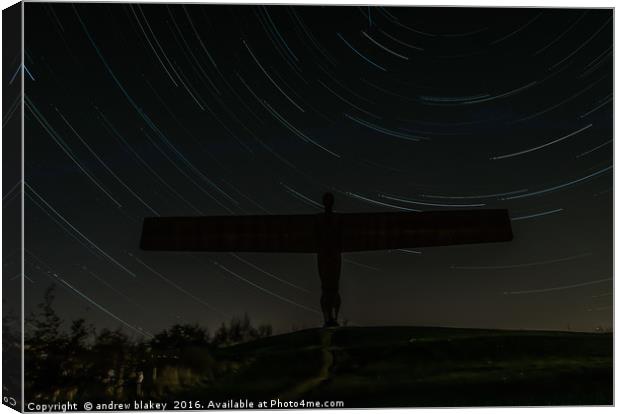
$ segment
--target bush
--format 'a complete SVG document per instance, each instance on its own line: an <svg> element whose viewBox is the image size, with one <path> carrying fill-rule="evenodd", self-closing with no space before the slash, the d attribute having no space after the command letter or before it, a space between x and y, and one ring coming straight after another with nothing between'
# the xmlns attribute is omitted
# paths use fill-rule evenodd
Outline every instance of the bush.
<svg viewBox="0 0 620 414"><path fill-rule="evenodd" d="M55 287L51 286L45 293L43 303L39 305L37 311L30 314L26 320L27 329L25 340L26 369L29 374L25 385L27 394L43 401L51 401L81 397L95 399L113 396L118 399L128 398L136 384L149 373L157 372L157 366L164 366L172 361L180 367L186 367L203 376L212 379L216 362L211 351L215 348L253 340L272 335L272 327L264 324L254 328L247 313L242 317L234 317L228 324L223 323L211 338L207 329L196 324L177 324L156 334L152 339L145 341L132 339L121 329L112 330L104 329L98 331L83 319L73 321L66 332L62 328L63 322L53 309Z"/></svg>

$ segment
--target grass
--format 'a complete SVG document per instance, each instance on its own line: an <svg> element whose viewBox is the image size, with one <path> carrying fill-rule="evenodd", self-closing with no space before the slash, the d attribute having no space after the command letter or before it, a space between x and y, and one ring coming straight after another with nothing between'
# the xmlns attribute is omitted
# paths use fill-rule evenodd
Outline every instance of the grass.
<svg viewBox="0 0 620 414"><path fill-rule="evenodd" d="M215 356L219 361L233 361L238 368L211 384L185 391L187 395L207 399L231 398L313 400L342 400L346 407L512 406L527 405L613 405L612 335L581 333L409 327L349 327L334 329L313 329L268 338L219 350Z"/></svg>

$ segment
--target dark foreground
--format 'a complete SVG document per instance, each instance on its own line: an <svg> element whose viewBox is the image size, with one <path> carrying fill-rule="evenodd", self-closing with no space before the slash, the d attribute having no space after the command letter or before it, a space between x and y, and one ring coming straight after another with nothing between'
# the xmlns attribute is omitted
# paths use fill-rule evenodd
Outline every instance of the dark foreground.
<svg viewBox="0 0 620 414"><path fill-rule="evenodd" d="M257 408L310 408L312 403L330 401L344 408L367 407L399 407L609 405L613 404L613 338L612 334L407 327L392 327L313 329L258 339L236 345L216 346L187 327L179 327L173 336L159 336L154 341L133 344L112 331L100 336L90 348L76 346L70 341L55 354L47 351L52 346L45 341L42 354L31 344L28 355L27 411L60 411L62 406L35 406L39 404L76 403L75 409L100 410L134 410L136 403L167 403L166 409L248 408L249 401ZM241 400L246 406L234 407ZM97 404L87 409L85 403Z"/></svg>
<svg viewBox="0 0 620 414"><path fill-rule="evenodd" d="M613 405L612 334L606 334L401 327L383 327L361 328L349 327L333 329L316 329L276 336L218 350L215 358L230 363L228 373L217 380L193 385L178 394L188 399L219 400L243 398L257 401L275 398L282 400L340 400L347 407L503 406L528 405Z"/></svg>

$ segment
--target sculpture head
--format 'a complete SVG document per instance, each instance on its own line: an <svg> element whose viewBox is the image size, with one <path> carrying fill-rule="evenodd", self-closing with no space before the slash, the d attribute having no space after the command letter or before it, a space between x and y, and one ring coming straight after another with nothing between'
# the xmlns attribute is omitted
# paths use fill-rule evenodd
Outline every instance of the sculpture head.
<svg viewBox="0 0 620 414"><path fill-rule="evenodd" d="M330 213L331 213L333 208L334 202L334 195L328 192L323 195L323 199L322 199L324 207L325 207L325 212Z"/></svg>

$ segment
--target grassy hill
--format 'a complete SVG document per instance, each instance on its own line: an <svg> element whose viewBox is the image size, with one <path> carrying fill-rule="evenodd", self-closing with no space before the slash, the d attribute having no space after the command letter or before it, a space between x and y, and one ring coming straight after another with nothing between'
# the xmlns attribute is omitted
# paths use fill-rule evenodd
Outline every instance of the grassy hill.
<svg viewBox="0 0 620 414"><path fill-rule="evenodd" d="M607 405L613 403L612 334L411 327L347 327L332 329L314 329L276 336L216 350L214 358L227 364L228 370L212 382L197 384L179 393L193 399L242 399L266 400L278 398L282 400L343 401L345 407L364 407L528 405Z"/></svg>

